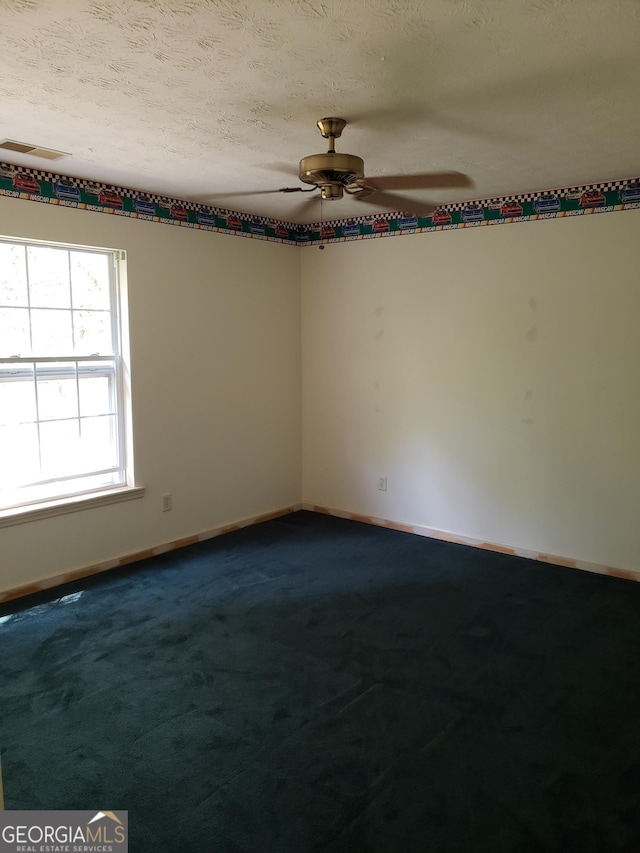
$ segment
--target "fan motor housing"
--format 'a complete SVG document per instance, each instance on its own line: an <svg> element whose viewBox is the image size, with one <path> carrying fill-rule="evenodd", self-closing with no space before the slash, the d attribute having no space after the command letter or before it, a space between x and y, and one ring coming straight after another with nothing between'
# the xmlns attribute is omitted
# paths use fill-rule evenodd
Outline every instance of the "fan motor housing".
<svg viewBox="0 0 640 853"><path fill-rule="evenodd" d="M343 153L329 152L330 153L310 155L302 159L299 164L299 179L306 183L316 185L322 188L331 186L340 187L340 191L323 193L324 198L338 198L342 196L341 188L354 182L364 177L364 161L358 156Z"/></svg>

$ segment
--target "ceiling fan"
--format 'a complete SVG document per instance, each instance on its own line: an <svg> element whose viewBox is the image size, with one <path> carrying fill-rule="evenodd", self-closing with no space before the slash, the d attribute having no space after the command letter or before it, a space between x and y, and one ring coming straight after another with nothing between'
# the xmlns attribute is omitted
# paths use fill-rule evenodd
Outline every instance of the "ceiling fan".
<svg viewBox="0 0 640 853"><path fill-rule="evenodd" d="M434 189L469 187L474 183L465 175L458 172L445 172L375 177L365 177L364 160L358 156L335 151L335 140L339 138L347 124L346 120L336 117L323 117L316 122L322 136L330 142L326 153L314 154L301 158L298 169L298 177L302 183L310 185L309 190L302 187L286 187L275 190L235 193L228 195L247 195L273 193L291 193L302 192L319 194L307 199L306 203L314 203L318 200L335 201L341 199L346 194L355 200L389 211L399 211L409 214L426 216L431 214L438 205L397 194L392 190Z"/></svg>

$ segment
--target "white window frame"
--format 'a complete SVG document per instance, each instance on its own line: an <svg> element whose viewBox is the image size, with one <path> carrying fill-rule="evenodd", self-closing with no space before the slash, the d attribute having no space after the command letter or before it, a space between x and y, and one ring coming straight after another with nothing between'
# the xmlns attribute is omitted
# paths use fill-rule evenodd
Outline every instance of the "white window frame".
<svg viewBox="0 0 640 853"><path fill-rule="evenodd" d="M14 381L29 376L51 378L75 375L77 384L81 376L93 375L106 376L109 380L109 392L112 398L118 456L117 465L86 473L44 478L35 483L22 486L9 493L9 501L0 488L0 527L86 508L142 497L145 490L135 485L133 462L133 436L131 410L126 253L120 250L6 236L0 236L0 242L27 246L48 247L70 251L106 255L109 259L109 277L112 354L69 354L41 355L35 353L25 356L18 354L0 358L0 382ZM109 477L113 482L96 485L97 479ZM36 392L37 428L41 423ZM60 366L68 364L68 370Z"/></svg>

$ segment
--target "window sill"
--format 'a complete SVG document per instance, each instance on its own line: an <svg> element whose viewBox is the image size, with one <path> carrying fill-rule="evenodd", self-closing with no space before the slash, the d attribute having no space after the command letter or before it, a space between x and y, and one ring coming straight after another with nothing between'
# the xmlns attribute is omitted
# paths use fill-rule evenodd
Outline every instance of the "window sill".
<svg viewBox="0 0 640 853"><path fill-rule="evenodd" d="M63 498L22 507L0 510L0 528L11 526L61 515L104 506L111 504L137 499L144 497L145 487L125 487L102 492Z"/></svg>

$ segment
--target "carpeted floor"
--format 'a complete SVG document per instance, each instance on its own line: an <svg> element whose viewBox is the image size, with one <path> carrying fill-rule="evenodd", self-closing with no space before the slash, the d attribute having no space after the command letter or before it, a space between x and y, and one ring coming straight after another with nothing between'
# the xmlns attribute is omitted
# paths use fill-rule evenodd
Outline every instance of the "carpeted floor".
<svg viewBox="0 0 640 853"><path fill-rule="evenodd" d="M308 853L394 853L567 851L640 851L640 585L309 513L301 512L0 609L0 730L6 809L128 809L132 853Z"/></svg>

